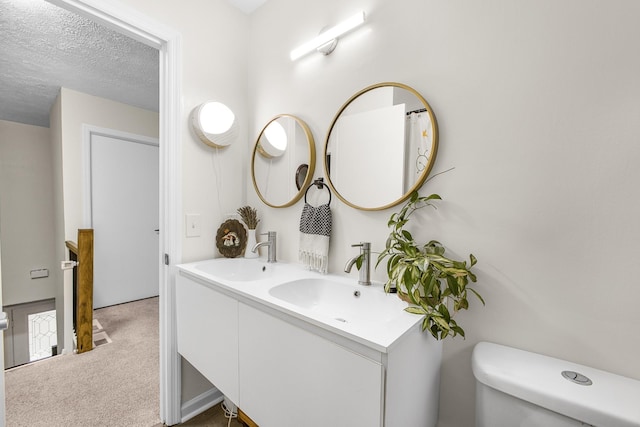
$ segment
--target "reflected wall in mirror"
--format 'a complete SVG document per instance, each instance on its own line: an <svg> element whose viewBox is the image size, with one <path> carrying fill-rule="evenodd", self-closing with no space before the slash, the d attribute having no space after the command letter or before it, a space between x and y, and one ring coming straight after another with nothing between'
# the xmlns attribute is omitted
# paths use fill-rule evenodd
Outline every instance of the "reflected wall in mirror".
<svg viewBox="0 0 640 427"><path fill-rule="evenodd" d="M312 179L316 162L315 144L311 131L305 122L294 116L286 114L281 114L270 120L261 131L256 141L253 152L251 167L253 184L256 191L261 200L269 206L278 208L291 206L301 198Z"/></svg>
<svg viewBox="0 0 640 427"><path fill-rule="evenodd" d="M420 94L409 86L399 83L387 82L370 86L353 95L336 114L327 135L324 154L324 169L334 193L349 206L363 210L381 210L394 206L407 199L413 191L419 189L426 179L433 166L437 150L438 134L436 119L430 106Z"/></svg>

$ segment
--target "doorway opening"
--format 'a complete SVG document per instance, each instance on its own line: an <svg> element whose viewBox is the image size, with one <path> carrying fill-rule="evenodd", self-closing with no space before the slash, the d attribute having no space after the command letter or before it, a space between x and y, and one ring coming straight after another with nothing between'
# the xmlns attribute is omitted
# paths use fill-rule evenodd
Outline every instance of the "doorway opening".
<svg viewBox="0 0 640 427"><path fill-rule="evenodd" d="M160 236L159 254L164 262L160 269L159 313L160 359L160 418L166 425L173 425L181 422L180 379L180 362L175 335L175 311L174 302L171 296L171 287L175 279L175 270L171 268L182 261L182 203L181 136L183 132L181 102L182 37L180 33L126 5L82 0L47 0L50 2L79 14L153 47L159 50L160 88L159 114L160 118L160 227L163 231Z"/></svg>
<svg viewBox="0 0 640 427"><path fill-rule="evenodd" d="M5 346L4 351L5 369L33 362L57 355L57 335L55 299L44 300L8 306L3 308L9 320L9 328L4 331L4 340Z"/></svg>
<svg viewBox="0 0 640 427"><path fill-rule="evenodd" d="M61 7L104 25L159 50L160 88L160 154L160 213L159 229L163 231L159 237L159 249L158 258L164 261L159 267L160 283L159 295L160 341L160 419L168 425L177 424L181 418L180 393L180 360L176 348L174 327L175 315L170 289L175 276L172 266L181 262L182 241L180 232L182 228L181 160L180 139L183 131L181 105L181 34L154 20L125 4L116 4L83 0L46 0L50 3ZM0 404L4 401L4 395L0 394ZM4 411L4 405L0 405L0 413ZM0 377L0 387L4 381Z"/></svg>

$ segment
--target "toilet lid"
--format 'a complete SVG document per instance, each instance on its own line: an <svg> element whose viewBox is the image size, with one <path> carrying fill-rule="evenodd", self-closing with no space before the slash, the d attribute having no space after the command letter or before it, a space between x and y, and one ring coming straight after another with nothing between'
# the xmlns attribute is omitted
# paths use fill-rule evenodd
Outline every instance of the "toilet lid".
<svg viewBox="0 0 640 427"><path fill-rule="evenodd" d="M636 427L640 424L640 381L570 362L493 343L481 342L475 346L472 357L472 367L474 375L479 382L497 390L566 416L594 425ZM591 384L587 384L584 378L590 379Z"/></svg>

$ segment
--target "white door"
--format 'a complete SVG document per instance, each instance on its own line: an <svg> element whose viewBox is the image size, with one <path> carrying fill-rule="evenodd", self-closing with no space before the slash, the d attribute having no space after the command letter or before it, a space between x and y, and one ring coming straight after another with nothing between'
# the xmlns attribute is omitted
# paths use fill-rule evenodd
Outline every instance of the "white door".
<svg viewBox="0 0 640 427"><path fill-rule="evenodd" d="M159 295L159 152L157 140L116 132L105 134L93 132L90 138L90 176L91 226L94 230L94 308L98 308Z"/></svg>

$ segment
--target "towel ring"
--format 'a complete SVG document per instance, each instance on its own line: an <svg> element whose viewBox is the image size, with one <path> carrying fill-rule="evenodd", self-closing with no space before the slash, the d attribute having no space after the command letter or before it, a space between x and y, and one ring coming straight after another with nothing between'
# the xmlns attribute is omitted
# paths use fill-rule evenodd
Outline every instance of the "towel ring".
<svg viewBox="0 0 640 427"><path fill-rule="evenodd" d="M329 194L329 200L327 204L331 203L332 194L330 189L328 185L325 182L324 184L324 180L321 176L313 181L313 183L308 186L305 192L304 202L307 203L307 194L312 187L315 186L319 189L326 188Z"/></svg>

